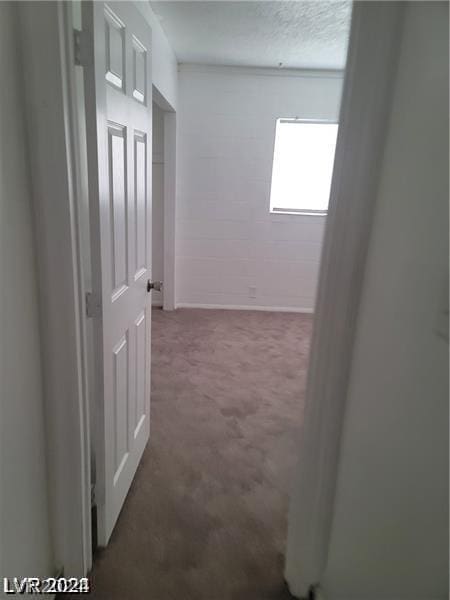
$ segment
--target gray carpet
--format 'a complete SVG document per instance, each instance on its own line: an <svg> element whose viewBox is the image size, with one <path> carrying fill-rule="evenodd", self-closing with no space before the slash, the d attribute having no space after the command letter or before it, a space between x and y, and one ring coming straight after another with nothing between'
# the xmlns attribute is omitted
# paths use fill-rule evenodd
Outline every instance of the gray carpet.
<svg viewBox="0 0 450 600"><path fill-rule="evenodd" d="M91 578L93 589L90 597L105 600L286 600L290 597L283 580L283 572L288 494L296 457L298 437L302 414L305 378L312 322L311 316L283 313L207 310L179 310L170 314L155 309L152 324L152 389L150 441L107 549L97 554Z"/></svg>

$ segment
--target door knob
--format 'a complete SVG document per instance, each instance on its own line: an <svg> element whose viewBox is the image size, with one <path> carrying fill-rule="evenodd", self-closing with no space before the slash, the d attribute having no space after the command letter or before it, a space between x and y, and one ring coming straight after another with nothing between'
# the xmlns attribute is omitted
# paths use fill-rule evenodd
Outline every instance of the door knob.
<svg viewBox="0 0 450 600"><path fill-rule="evenodd" d="M149 279L147 282L147 292L150 292L151 290L160 291L162 290L163 284L161 281L155 281L153 282Z"/></svg>

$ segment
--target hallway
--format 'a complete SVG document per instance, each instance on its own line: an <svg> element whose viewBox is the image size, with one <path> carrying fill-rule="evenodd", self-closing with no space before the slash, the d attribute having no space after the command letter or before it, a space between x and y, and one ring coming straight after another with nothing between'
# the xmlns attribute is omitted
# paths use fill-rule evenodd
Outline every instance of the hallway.
<svg viewBox="0 0 450 600"><path fill-rule="evenodd" d="M152 323L152 387L150 440L107 549L97 554L91 576L91 597L101 600L284 600L291 597L283 583L283 555L285 547L288 494L293 471L302 413L312 316L290 313L186 309L169 312L154 309Z"/></svg>

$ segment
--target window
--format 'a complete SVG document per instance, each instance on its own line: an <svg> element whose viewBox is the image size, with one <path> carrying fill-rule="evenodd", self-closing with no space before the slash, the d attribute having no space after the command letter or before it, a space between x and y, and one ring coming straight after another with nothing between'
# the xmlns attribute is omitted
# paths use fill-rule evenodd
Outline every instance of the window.
<svg viewBox="0 0 450 600"><path fill-rule="evenodd" d="M276 213L291 213L323 215L327 213L334 160L338 123L306 121L295 119L278 119L276 125L272 178L270 200L270 211Z"/></svg>

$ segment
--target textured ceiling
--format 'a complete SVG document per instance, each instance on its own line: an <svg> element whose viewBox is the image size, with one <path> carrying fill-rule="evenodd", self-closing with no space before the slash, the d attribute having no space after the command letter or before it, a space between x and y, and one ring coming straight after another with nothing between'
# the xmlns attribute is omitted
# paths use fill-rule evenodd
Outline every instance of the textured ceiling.
<svg viewBox="0 0 450 600"><path fill-rule="evenodd" d="M166 1L151 2L152 9L158 17L180 63L218 64L225 65L263 67L277 67L281 62L285 68L344 69L351 14L351 2L347 1L237 1Z"/></svg>

